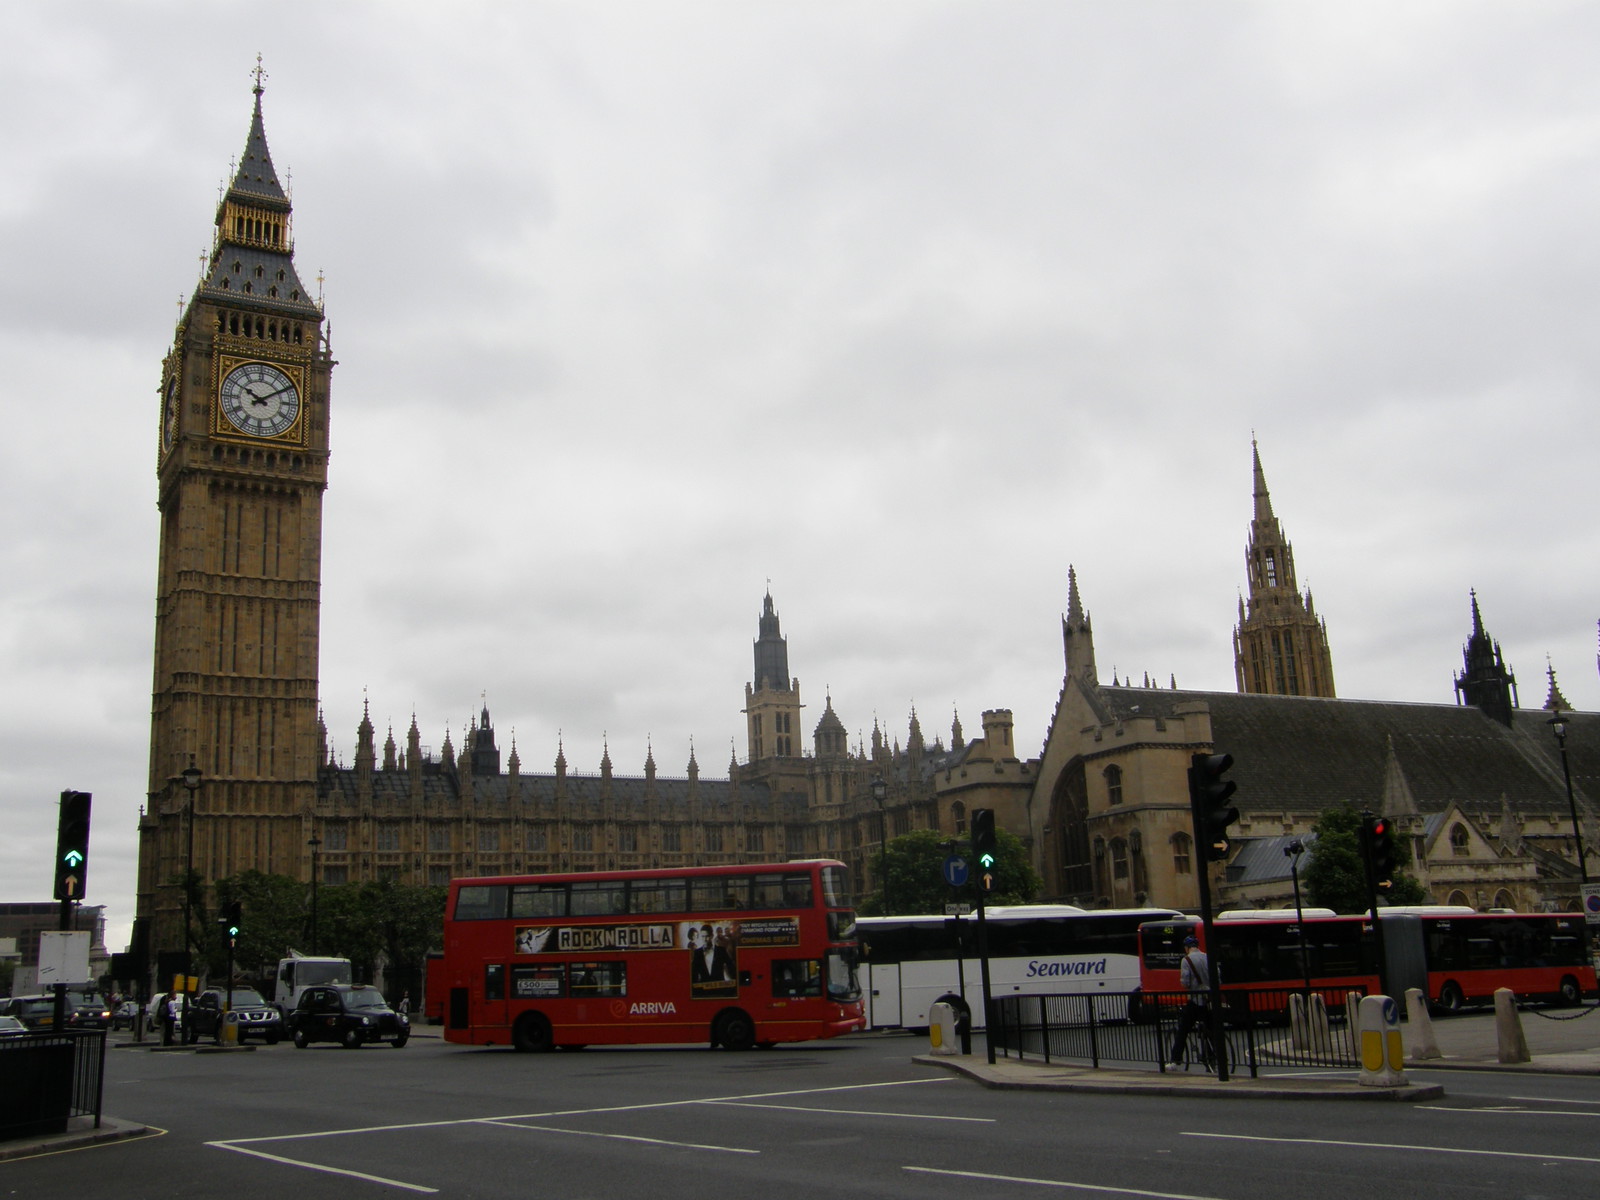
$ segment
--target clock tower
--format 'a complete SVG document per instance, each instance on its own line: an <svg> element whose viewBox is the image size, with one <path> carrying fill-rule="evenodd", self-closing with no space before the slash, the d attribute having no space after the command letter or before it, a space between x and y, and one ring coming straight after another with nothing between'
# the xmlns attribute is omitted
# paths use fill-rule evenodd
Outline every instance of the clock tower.
<svg viewBox="0 0 1600 1200"><path fill-rule="evenodd" d="M308 842L319 760L318 675L322 497L327 478L331 357L320 306L306 291L293 262L291 203L274 170L263 128L261 72L258 65L249 135L237 172L217 206L212 246L200 282L184 310L160 372L156 452L160 527L148 803L140 828L136 943L160 952L208 945L211 882L247 869L309 878Z"/></svg>

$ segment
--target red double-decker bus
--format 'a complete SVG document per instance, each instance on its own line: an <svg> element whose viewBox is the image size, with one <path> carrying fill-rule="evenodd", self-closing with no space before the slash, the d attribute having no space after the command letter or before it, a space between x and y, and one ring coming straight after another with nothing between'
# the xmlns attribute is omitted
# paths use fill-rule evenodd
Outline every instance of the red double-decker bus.
<svg viewBox="0 0 1600 1200"><path fill-rule="evenodd" d="M811 860L775 864L458 879L450 885L444 928L444 955L439 970L444 989L445 1040L462 1044L509 1045L526 1052L589 1045L704 1043L735 1050L836 1036L865 1027L856 971L857 943L847 867L834 860Z"/></svg>

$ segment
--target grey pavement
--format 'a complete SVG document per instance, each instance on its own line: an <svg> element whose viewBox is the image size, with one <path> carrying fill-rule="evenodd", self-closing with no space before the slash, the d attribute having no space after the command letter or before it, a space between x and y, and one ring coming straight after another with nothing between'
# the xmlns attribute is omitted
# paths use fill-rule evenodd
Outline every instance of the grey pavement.
<svg viewBox="0 0 1600 1200"><path fill-rule="evenodd" d="M1289 1099L1331 1099L1406 1101L1434 1099L1444 1094L1443 1086L1408 1083L1397 1087L1367 1087L1355 1082L1353 1072L1344 1076L1275 1074L1252 1080L1246 1071L1221 1084L1207 1073L1122 1068L1110 1069L1000 1058L992 1067L981 1052L969 1056L913 1053L913 1061L954 1071L992 1088L1097 1092L1135 1092L1160 1095ZM1600 1007L1524 1010L1518 1015L1531 1060L1525 1063L1501 1063L1493 1011L1432 1021L1441 1057L1422 1061L1410 1057L1414 1036L1407 1024L1401 1025L1410 1068L1480 1070L1600 1075ZM72 1118L66 1133L0 1142L0 1161L68 1150L107 1141L151 1135L162 1132L138 1123L105 1118L96 1129L91 1118ZM157 1037L136 1043L130 1034L114 1034L107 1046L129 1052L221 1054L254 1051L256 1046L224 1047L208 1044L162 1047ZM414 1023L412 1037L441 1039L442 1026ZM921 1051L928 1043L916 1037L911 1042Z"/></svg>

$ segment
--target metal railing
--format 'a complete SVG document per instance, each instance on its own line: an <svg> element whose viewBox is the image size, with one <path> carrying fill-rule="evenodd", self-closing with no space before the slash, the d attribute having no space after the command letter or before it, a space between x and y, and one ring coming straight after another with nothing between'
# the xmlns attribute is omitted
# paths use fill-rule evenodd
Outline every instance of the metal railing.
<svg viewBox="0 0 1600 1200"><path fill-rule="evenodd" d="M1007 996L996 999L988 1036L996 1054L1023 1061L1086 1063L1094 1067L1142 1067L1168 1071L1177 1057L1191 1070L1212 1069L1201 1040L1208 1026L1203 1014L1184 1046L1173 1046L1188 993L1144 993L1132 996L1082 995ZM1308 1004L1302 989L1244 988L1224 990L1222 1010L1230 1073L1248 1071L1254 1079L1262 1066L1359 1067L1358 1045L1344 1004L1315 992Z"/></svg>
<svg viewBox="0 0 1600 1200"><path fill-rule="evenodd" d="M6 1081L0 1092L0 1140L62 1132L72 1117L92 1117L95 1129L101 1126L106 1042L106 1031L100 1028L51 1032L32 1032L20 1036L0 1038L0 1078Z"/></svg>

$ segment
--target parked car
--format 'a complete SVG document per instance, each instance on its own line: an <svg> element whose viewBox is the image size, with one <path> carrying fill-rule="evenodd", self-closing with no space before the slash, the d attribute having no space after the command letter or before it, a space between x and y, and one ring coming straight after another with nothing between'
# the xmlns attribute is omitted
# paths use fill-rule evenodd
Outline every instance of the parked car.
<svg viewBox="0 0 1600 1200"><path fill-rule="evenodd" d="M29 1032L28 1028L16 1017L0 1015L0 1038L22 1036Z"/></svg>
<svg viewBox="0 0 1600 1200"><path fill-rule="evenodd" d="M396 1048L404 1047L409 1037L409 1017L391 1009L377 988L367 985L336 984L315 986L304 992L287 1020L296 1047L305 1048L313 1041L332 1041L353 1049L369 1042L388 1041Z"/></svg>
<svg viewBox="0 0 1600 1200"><path fill-rule="evenodd" d="M46 994L8 997L0 1008L0 1014L17 1018L29 1031L50 1030L54 1028L54 997Z"/></svg>
<svg viewBox="0 0 1600 1200"><path fill-rule="evenodd" d="M235 986L232 990L232 1010L235 1015L238 1039L241 1043L252 1037L264 1039L268 1044L275 1044L282 1038L283 1024L279 1011L252 988ZM212 1037L220 1040L229 993L226 988L214 987L200 992L191 1005L185 1039L192 1043L203 1037Z"/></svg>

